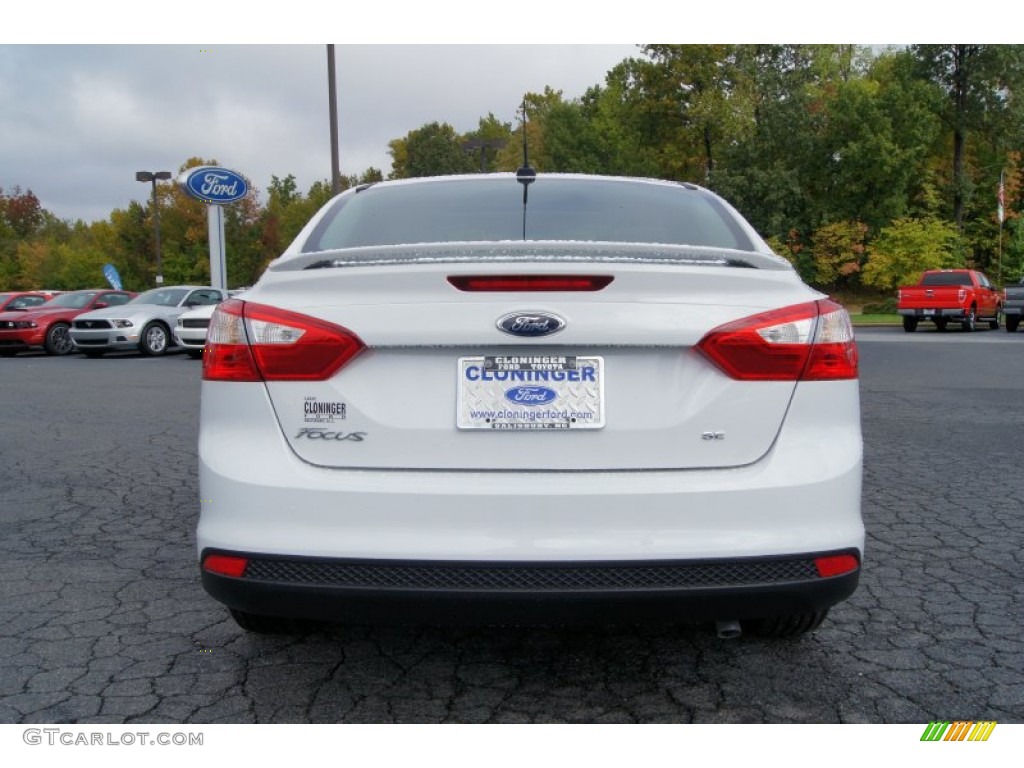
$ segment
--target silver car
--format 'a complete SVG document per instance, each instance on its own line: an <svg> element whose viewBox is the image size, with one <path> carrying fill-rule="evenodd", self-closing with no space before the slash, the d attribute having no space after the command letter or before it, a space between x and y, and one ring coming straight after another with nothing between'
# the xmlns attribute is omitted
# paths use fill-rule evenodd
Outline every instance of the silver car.
<svg viewBox="0 0 1024 768"><path fill-rule="evenodd" d="M191 357L197 359L202 358L211 317L217 305L211 304L201 306L183 313L177 318L176 325L173 329L174 338L178 346L182 348ZM237 297L245 292L245 288L228 290L229 297Z"/></svg>
<svg viewBox="0 0 1024 768"><path fill-rule="evenodd" d="M192 308L220 303L227 296L227 292L211 286L186 286L159 287L144 293L125 305L97 310L81 315L74 320L70 334L77 350L90 357L98 357L109 351L138 350L147 357L161 355L175 344L171 331L179 315Z"/></svg>

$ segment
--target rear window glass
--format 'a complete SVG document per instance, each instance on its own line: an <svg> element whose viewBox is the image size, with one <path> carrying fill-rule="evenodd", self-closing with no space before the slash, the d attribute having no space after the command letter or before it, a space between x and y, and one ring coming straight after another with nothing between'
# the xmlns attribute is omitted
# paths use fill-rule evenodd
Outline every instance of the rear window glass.
<svg viewBox="0 0 1024 768"><path fill-rule="evenodd" d="M965 272L943 272L924 275L920 285L929 286L955 286L972 285L970 274Z"/></svg>
<svg viewBox="0 0 1024 768"><path fill-rule="evenodd" d="M352 247L453 242L487 242L519 240L595 241L707 246L752 251L754 246L729 210L711 195L685 187L611 180L579 180L538 177L529 187L524 220L523 186L512 177L448 180L432 183L370 187L339 200L302 247L304 253Z"/></svg>

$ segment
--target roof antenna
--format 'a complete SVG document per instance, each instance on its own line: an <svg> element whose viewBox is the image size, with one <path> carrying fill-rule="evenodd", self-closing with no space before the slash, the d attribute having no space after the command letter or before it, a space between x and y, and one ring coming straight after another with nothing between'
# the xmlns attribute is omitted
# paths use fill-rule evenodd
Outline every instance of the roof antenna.
<svg viewBox="0 0 1024 768"><path fill-rule="evenodd" d="M516 175L517 181L523 185L523 240L526 241L526 214L528 198L528 186L535 181L537 173L535 169L529 165L528 155L527 134L526 128L527 118L526 98L524 97L522 104L522 118L523 156L523 165L517 170Z"/></svg>
<svg viewBox="0 0 1024 768"><path fill-rule="evenodd" d="M522 119L523 165L516 171L517 180L524 185L524 193L527 186L535 180L536 174L536 170L530 166L528 158L528 148L526 127L527 119L527 113L526 100L524 96L521 109L522 115Z"/></svg>

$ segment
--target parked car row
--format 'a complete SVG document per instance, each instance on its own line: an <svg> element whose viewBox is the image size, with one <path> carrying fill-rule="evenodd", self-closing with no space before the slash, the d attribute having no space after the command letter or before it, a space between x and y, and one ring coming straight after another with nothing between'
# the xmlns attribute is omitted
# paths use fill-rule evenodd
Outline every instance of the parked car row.
<svg viewBox="0 0 1024 768"><path fill-rule="evenodd" d="M66 292L34 306L16 307L0 313L0 356L9 357L20 352L41 349L54 356L79 352L91 357L99 357L110 351L138 350L148 356L160 355L179 344L187 347L190 354L195 353L197 340L193 336L186 345L178 342L172 332L180 316L195 308L211 309L228 296L227 292L216 287L184 285L158 288L139 294L126 291L95 289ZM198 344L199 356L205 341L205 330Z"/></svg>

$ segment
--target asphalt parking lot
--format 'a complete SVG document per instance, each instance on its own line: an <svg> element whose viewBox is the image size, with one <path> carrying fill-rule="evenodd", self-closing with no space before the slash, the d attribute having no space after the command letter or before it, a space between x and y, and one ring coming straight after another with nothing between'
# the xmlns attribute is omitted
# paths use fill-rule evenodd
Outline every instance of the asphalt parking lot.
<svg viewBox="0 0 1024 768"><path fill-rule="evenodd" d="M24 355L0 363L0 723L427 722L700 722L919 723L955 719L1024 722L1024 473L1020 470L1024 428L1024 332L937 333L924 327L912 336L897 328L859 329L865 454L864 510L868 531L867 562L860 589L813 634L797 641L718 640L710 627L569 629L332 628L302 636L264 637L245 634L200 587L195 561L194 527L198 511L195 458L200 364L180 354L156 359L120 354L97 360Z"/></svg>

